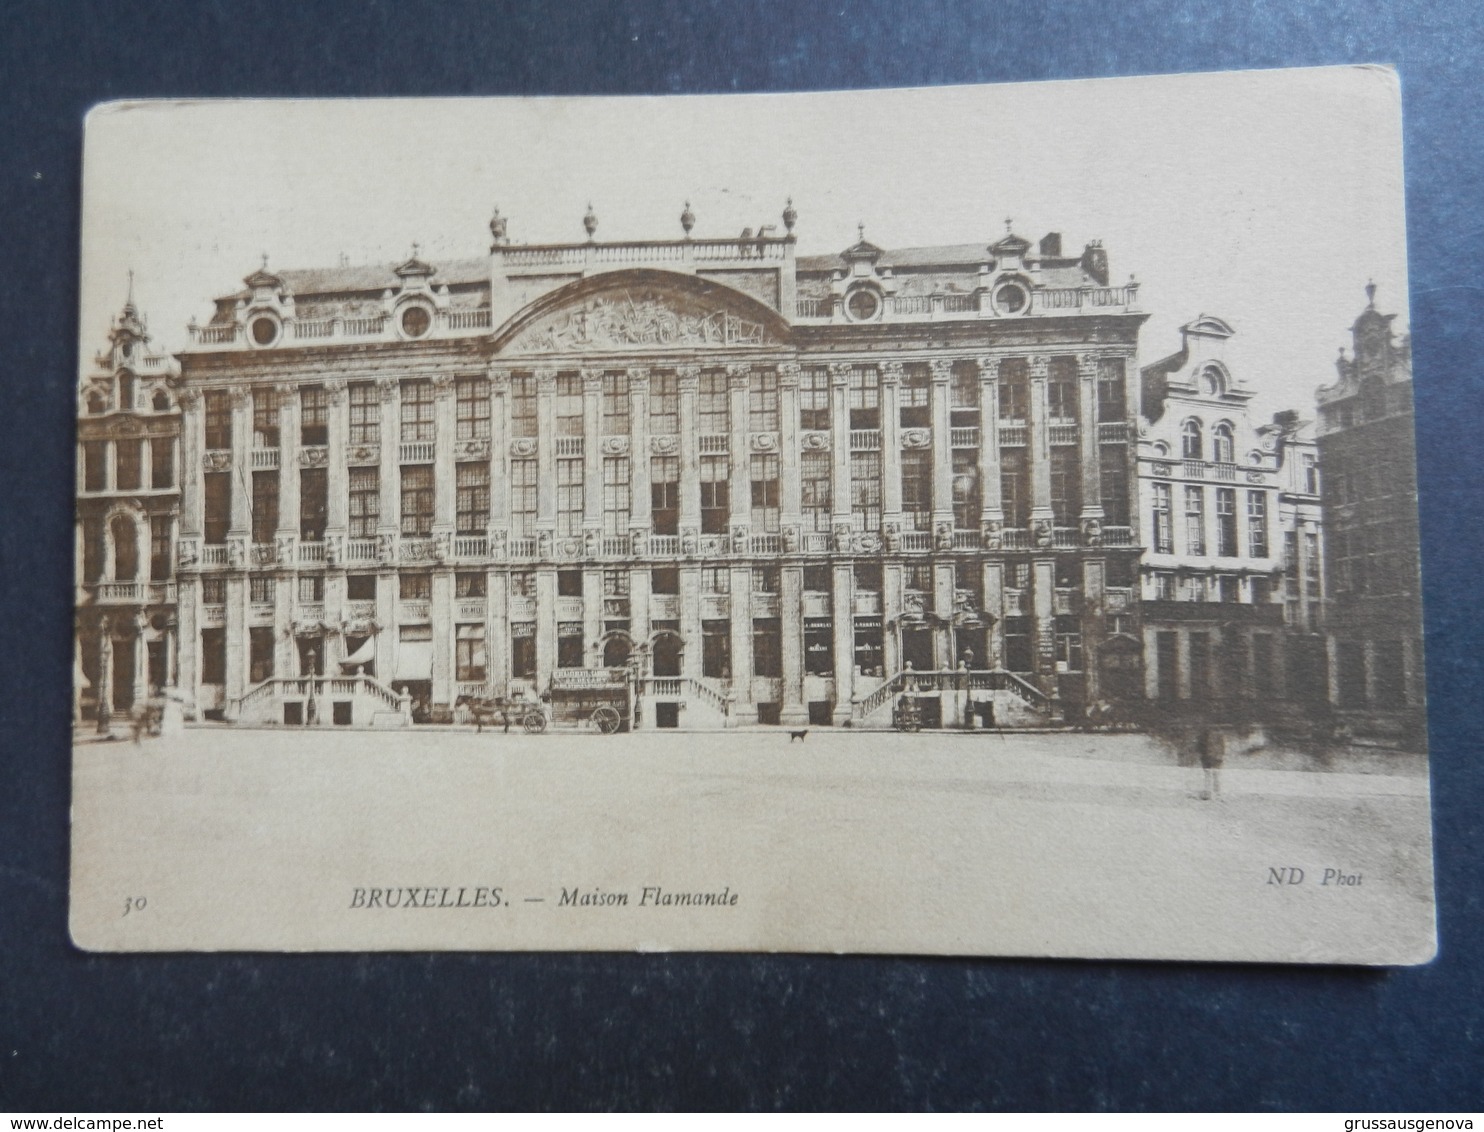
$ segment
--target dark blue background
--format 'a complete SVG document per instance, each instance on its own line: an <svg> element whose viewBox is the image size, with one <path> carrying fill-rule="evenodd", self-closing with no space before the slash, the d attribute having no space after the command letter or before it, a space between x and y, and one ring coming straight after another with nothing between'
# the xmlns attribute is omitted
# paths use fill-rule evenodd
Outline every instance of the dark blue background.
<svg viewBox="0 0 1484 1132"><path fill-rule="evenodd" d="M1484 978L1480 970L1481 770L1479 709L1480 407L1481 126L1481 10L1469 0L1419 6L1403 2L1077 3L750 3L518 5L392 2L27 3L9 5L0 42L4 296L0 316L3 615L0 690L0 1109L667 1107L1157 1108L1452 1108L1484 1106ZM488 955L95 957L73 951L66 936L72 447L81 122L91 103L116 97L757 91L1038 79L1355 62L1393 62L1403 74L1440 921L1442 956L1428 967L1387 972L1144 964L764 956ZM1289 287L1281 249L1274 249L1274 287Z"/></svg>

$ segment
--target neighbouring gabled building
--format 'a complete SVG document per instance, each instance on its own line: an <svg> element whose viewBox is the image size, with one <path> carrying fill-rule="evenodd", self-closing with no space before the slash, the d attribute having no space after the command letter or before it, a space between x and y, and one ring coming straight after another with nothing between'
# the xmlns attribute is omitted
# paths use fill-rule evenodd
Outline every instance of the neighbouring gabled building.
<svg viewBox="0 0 1484 1132"><path fill-rule="evenodd" d="M1145 548L1141 566L1145 693L1151 700L1216 708L1242 703L1247 712L1269 709L1279 700L1323 695L1322 651L1312 646L1322 594L1319 569L1322 541L1314 444L1307 425L1291 412L1278 413L1272 422L1254 423L1248 409L1254 395L1238 359L1231 356L1232 326L1204 313L1183 327L1181 350L1143 369L1137 478Z"/></svg>
<svg viewBox="0 0 1484 1132"><path fill-rule="evenodd" d="M1366 286L1367 305L1352 326L1352 354L1339 353L1336 383L1318 389L1320 462L1323 472L1323 498L1328 546L1328 602L1325 626L1330 650L1329 686L1332 703L1347 713L1353 726L1422 745L1425 701L1418 513L1410 338L1393 330L1394 315L1382 314L1375 306L1375 285Z"/></svg>
<svg viewBox="0 0 1484 1132"><path fill-rule="evenodd" d="M1015 234L951 247L884 249L862 238L839 254L797 257L791 204L781 224L729 238L695 238L689 206L678 238L602 243L590 208L582 242L518 246L496 211L488 256L295 271L258 268L192 332L181 361L180 685L200 714L249 722L394 723L409 700L417 718L447 718L461 697L539 696L623 670L637 694L636 725L703 727L751 723L882 724L899 694L913 689L929 726L987 713L1046 720L1091 696L1138 694L1138 560L1130 429L1137 415L1138 285L1113 282L1101 245L1065 256L1054 232L1035 245Z"/></svg>

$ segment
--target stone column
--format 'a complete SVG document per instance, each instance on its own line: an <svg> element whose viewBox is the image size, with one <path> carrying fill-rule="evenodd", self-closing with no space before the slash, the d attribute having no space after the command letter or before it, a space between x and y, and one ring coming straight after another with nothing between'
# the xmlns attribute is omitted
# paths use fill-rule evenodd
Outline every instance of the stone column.
<svg viewBox="0 0 1484 1132"><path fill-rule="evenodd" d="M1033 621L1033 646L1036 668L1044 692L1053 693L1056 686L1055 663L1055 619L1054 606L1055 560L1051 558L1037 558L1032 563L1030 596Z"/></svg>
<svg viewBox="0 0 1484 1132"><path fill-rule="evenodd" d="M509 427L510 397L509 393L510 375L508 370L492 367L489 373L491 400L491 441L490 527L493 531L507 532L510 524L510 446ZM502 694L503 684L496 683L496 694ZM493 553L497 540L491 537L491 549Z"/></svg>
<svg viewBox="0 0 1484 1132"><path fill-rule="evenodd" d="M251 498L250 489L252 481L251 456L251 393L246 387L238 386L231 389L231 435L232 445L231 462L231 514L228 535L247 540L251 530Z"/></svg>
<svg viewBox="0 0 1484 1132"><path fill-rule="evenodd" d="M1096 355L1083 354L1078 356L1079 403L1079 452L1081 468L1081 510L1080 515L1084 544L1091 544L1093 538L1100 530L1105 517L1101 502L1099 438L1097 416L1097 389L1098 359ZM1097 531L1092 530L1095 522Z"/></svg>
<svg viewBox="0 0 1484 1132"><path fill-rule="evenodd" d="M509 574L503 570L489 569L486 576L487 594L487 613L485 635L487 677L494 696L499 697L509 694L511 644L509 630Z"/></svg>
<svg viewBox="0 0 1484 1132"><path fill-rule="evenodd" d="M400 383L397 379L383 378L379 385L381 407L380 428L380 465L379 469L380 507L378 534L395 537L400 528ZM384 668L378 647L377 675L385 679L389 669Z"/></svg>
<svg viewBox="0 0 1484 1132"><path fill-rule="evenodd" d="M832 621L834 644L835 687L834 723L839 727L852 719L852 698L855 687L854 671L853 608L853 570L851 564L838 562L833 566Z"/></svg>
<svg viewBox="0 0 1484 1132"><path fill-rule="evenodd" d="M104 615L98 620L98 637L99 657L97 681L97 729L100 734L110 733L113 708L113 660L112 621L110 616Z"/></svg>
<svg viewBox="0 0 1484 1132"><path fill-rule="evenodd" d="M999 550L1004 517L1002 507L998 415L998 358L984 357L978 360L979 376L980 435L979 463L981 490L981 525L986 549ZM986 591L986 608L999 615L997 605L989 605Z"/></svg>
<svg viewBox="0 0 1484 1132"><path fill-rule="evenodd" d="M1030 397L1027 448L1030 463L1031 497L1031 520L1033 529L1039 529L1043 523L1048 531L1054 523L1051 502L1049 426L1047 393L1049 358L1045 356L1032 356L1029 360L1029 391Z"/></svg>
<svg viewBox="0 0 1484 1132"><path fill-rule="evenodd" d="M802 519L798 389L800 377L800 366L796 363L783 363L778 368L780 406L780 431L779 460L781 485L780 512L780 525L785 534L784 545L799 548L797 538ZM792 608L785 603L784 610Z"/></svg>
<svg viewBox="0 0 1484 1132"><path fill-rule="evenodd" d="M955 564L951 561L938 560L933 565L933 595L934 611L938 620L934 627L934 662L939 669L957 668L957 659L952 623L956 585Z"/></svg>
<svg viewBox="0 0 1484 1132"><path fill-rule="evenodd" d="M647 643L651 633L650 625L651 621L650 601L651 595L651 575L648 567L640 567L629 570L630 598L630 633L637 647Z"/></svg>
<svg viewBox="0 0 1484 1132"><path fill-rule="evenodd" d="M735 566L731 569L729 602L730 628L730 666L735 707L733 723L740 724L756 723L757 716L752 689L753 658L752 653L751 586L751 568L746 566Z"/></svg>
<svg viewBox="0 0 1484 1132"><path fill-rule="evenodd" d="M886 529L900 531L902 524L902 496L900 418L900 389L904 374L904 365L897 361L888 361L881 366L881 434L883 477L883 524ZM895 671L894 667L888 663L888 671Z"/></svg>
<svg viewBox="0 0 1484 1132"><path fill-rule="evenodd" d="M888 676L902 669L903 665L901 648L903 628L901 622L905 607L903 567L900 562L888 561L883 564L881 603L883 623L883 669Z"/></svg>
<svg viewBox="0 0 1484 1132"><path fill-rule="evenodd" d="M931 363L932 382L931 387L932 450L933 454L933 522L935 531L940 531L945 523L951 532L954 525L952 489L952 463L950 397L951 363L948 359L934 359Z"/></svg>
<svg viewBox="0 0 1484 1132"><path fill-rule="evenodd" d="M554 531L556 524L556 465L555 460L556 438L554 403L557 375L555 368L545 367L536 370L537 400L537 430L538 492L537 531ZM538 628L538 658L540 654L540 634Z"/></svg>
<svg viewBox="0 0 1484 1132"><path fill-rule="evenodd" d="M176 668L174 684L187 697L186 714L190 717L199 719L200 683L199 652L200 648L199 603L200 588L196 576L178 579L177 590Z"/></svg>
<svg viewBox="0 0 1484 1132"><path fill-rule="evenodd" d="M281 574L275 586L273 627L274 635L273 676L282 677L297 675L297 640L294 633L294 612L297 601L297 578L291 569ZM325 655L325 671L328 676L336 670L330 665L330 656ZM329 638L324 638L323 650L329 654Z"/></svg>
<svg viewBox="0 0 1484 1132"><path fill-rule="evenodd" d="M448 568L434 569L431 580L430 614L432 635L432 687L431 704L451 707L456 699L456 675L454 667L454 576Z"/></svg>
<svg viewBox="0 0 1484 1132"><path fill-rule="evenodd" d="M782 638L782 702L779 721L786 727L797 727L808 723L808 710L804 698L803 609L803 566L789 563L780 569L780 619Z"/></svg>
<svg viewBox="0 0 1484 1132"><path fill-rule="evenodd" d="M744 539L750 527L750 491L749 408L750 383L752 367L746 364L735 364L727 366L729 399L730 503L729 528L734 540L740 530Z"/></svg>
<svg viewBox="0 0 1484 1132"><path fill-rule="evenodd" d="M988 630L987 649L989 655L983 659L986 667L996 669L1004 668L1004 566L1002 561L985 561L982 568L983 592L983 607L994 619Z"/></svg>
<svg viewBox="0 0 1484 1132"><path fill-rule="evenodd" d="M1091 704L1100 694L1100 667L1098 662L1102 644L1106 635L1105 603L1106 575L1105 559L1089 558L1083 561L1083 607L1082 628L1086 700Z"/></svg>
<svg viewBox="0 0 1484 1132"><path fill-rule="evenodd" d="M700 679L703 669L701 619L700 566L685 563L680 568L680 592L679 596L680 632L683 640L682 675L692 679Z"/></svg>
<svg viewBox="0 0 1484 1132"><path fill-rule="evenodd" d="M225 625L226 664L224 696L229 713L232 701L242 696L248 687L248 668L250 644L248 628L248 605L250 593L246 573L234 570L226 579Z"/></svg>
<svg viewBox="0 0 1484 1132"><path fill-rule="evenodd" d="M687 365L678 368L678 384L680 396L680 502L679 526L683 544L688 533L693 536L699 533L700 520L699 449L696 417L700 367L695 365ZM686 637L687 659L692 651L692 643L689 636L683 632ZM694 643L695 649L699 650L699 638Z"/></svg>
<svg viewBox="0 0 1484 1132"><path fill-rule="evenodd" d="M536 600L535 604L536 628L536 673L535 686L538 693L549 685L552 673L556 667L557 635L556 603L557 599L557 576L555 568L543 565L536 570Z"/></svg>
<svg viewBox="0 0 1484 1132"><path fill-rule="evenodd" d="M629 444L630 474L630 531L648 531L651 526L651 513L648 416L649 370L642 367L628 369L630 421Z"/></svg>
<svg viewBox="0 0 1484 1132"><path fill-rule="evenodd" d="M200 391L186 387L177 396L182 409L179 468L178 473L180 488L180 529L182 538L200 540L203 533L202 466L204 435L204 423Z"/></svg>
<svg viewBox="0 0 1484 1132"><path fill-rule="evenodd" d="M601 666L601 651L594 651L594 647L603 633L603 572L601 568L589 565L583 571L583 596L582 600L584 659L586 667Z"/></svg>
<svg viewBox="0 0 1484 1132"><path fill-rule="evenodd" d="M297 540L300 523L300 497L299 454L302 449L301 441L299 386L294 383L279 383L275 388L279 401L280 438L279 443L279 519L276 532L277 537L290 539L290 548ZM293 568L296 564L292 559L280 563L281 567Z"/></svg>
<svg viewBox="0 0 1484 1132"><path fill-rule="evenodd" d="M584 511L582 524L584 531L600 530L602 523L602 492L601 413L604 370L585 367L582 371L584 430L583 448L584 460Z"/></svg>
<svg viewBox="0 0 1484 1132"><path fill-rule="evenodd" d="M343 380L336 379L325 382L329 400L327 431L327 495L326 540L342 545L348 529L348 474L346 458L346 449L349 433L349 413L347 387Z"/></svg>
<svg viewBox="0 0 1484 1132"><path fill-rule="evenodd" d="M849 380L853 366L843 363L830 363L833 476L832 493L832 525L837 528L851 525L851 489L850 468L851 438L849 404Z"/></svg>
<svg viewBox="0 0 1484 1132"><path fill-rule="evenodd" d="M145 635L147 620L142 611L133 618L133 637L130 643L134 653L133 701L136 708L142 704L148 693L148 650Z"/></svg>
<svg viewBox="0 0 1484 1132"><path fill-rule="evenodd" d="M456 521L456 478L455 465L456 417L455 382L452 374L440 373L432 378L435 396L434 452L434 512L432 529L435 536L448 536L450 544Z"/></svg>
<svg viewBox="0 0 1484 1132"><path fill-rule="evenodd" d="M375 673L378 680L389 687L398 687L395 677L400 638L398 577L395 572L382 568L377 577L375 608L375 619L380 628L375 636Z"/></svg>

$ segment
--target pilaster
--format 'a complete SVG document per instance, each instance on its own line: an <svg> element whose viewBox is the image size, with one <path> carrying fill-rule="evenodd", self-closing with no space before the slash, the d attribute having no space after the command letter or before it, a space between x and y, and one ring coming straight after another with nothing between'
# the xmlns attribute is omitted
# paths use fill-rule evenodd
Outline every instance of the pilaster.
<svg viewBox="0 0 1484 1132"><path fill-rule="evenodd" d="M856 685L854 667L853 569L848 563L836 563L833 568L832 619L834 651L835 685L834 725L843 725L852 719L853 711L852 699Z"/></svg>
<svg viewBox="0 0 1484 1132"><path fill-rule="evenodd" d="M678 368L678 384L680 399L680 507L679 525L682 535L688 531L699 532L700 524L699 444L696 429L696 410L700 371L700 366L687 365ZM686 665L690 665L691 637L683 632L687 642ZM696 635L694 649L699 650L699 636Z"/></svg>
<svg viewBox="0 0 1484 1132"><path fill-rule="evenodd" d="M727 367L728 378L730 507L729 528L734 537L740 529L744 536L750 525L750 467L751 455L748 444L749 426L749 396L752 367L746 364L734 364Z"/></svg>
<svg viewBox="0 0 1484 1132"><path fill-rule="evenodd" d="M901 530L902 494L900 425L900 389L904 374L904 365L897 361L888 361L881 366L881 441L883 456L883 524L890 529ZM888 665L889 672L896 670Z"/></svg>
<svg viewBox="0 0 1484 1132"><path fill-rule="evenodd" d="M940 530L945 523L951 531L954 520L952 492L952 458L950 416L950 396L951 362L946 359L934 359L931 363L931 407L933 468L933 522L935 530Z"/></svg>
<svg viewBox="0 0 1484 1132"><path fill-rule="evenodd" d="M378 388L381 406L380 423L380 446L381 450L379 470L380 506L378 533L393 536L400 528L400 382L394 378L382 378ZM389 673L391 669L382 665L381 645L378 645L377 674Z"/></svg>
<svg viewBox="0 0 1484 1132"><path fill-rule="evenodd" d="M782 704L779 719L784 726L795 727L808 722L808 712L804 697L803 612L803 566L789 563L781 568L780 594L782 669Z"/></svg>
<svg viewBox="0 0 1484 1132"><path fill-rule="evenodd" d="M828 368L830 377L833 470L832 499L832 526L849 525L851 519L851 492L850 469L851 435L849 405L849 381L853 366L843 363L830 363Z"/></svg>
<svg viewBox="0 0 1484 1132"><path fill-rule="evenodd" d="M604 373L602 369L584 368L582 374L584 432L583 443L584 465L584 499L583 530L588 531L599 530L602 522L602 497L601 410Z"/></svg>
<svg viewBox="0 0 1484 1132"><path fill-rule="evenodd" d="M441 373L432 377L435 400L434 453L434 504L433 533L451 535L454 531L456 516L456 496L455 447L456 423L455 380L452 374ZM435 691L435 702L440 702Z"/></svg>

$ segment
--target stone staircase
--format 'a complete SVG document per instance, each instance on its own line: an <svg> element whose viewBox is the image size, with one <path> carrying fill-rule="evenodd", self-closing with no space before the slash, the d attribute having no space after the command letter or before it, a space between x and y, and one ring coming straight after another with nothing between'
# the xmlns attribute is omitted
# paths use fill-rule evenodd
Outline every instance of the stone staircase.
<svg viewBox="0 0 1484 1132"><path fill-rule="evenodd" d="M229 701L226 714L228 720L240 726L307 725L311 720L315 726L402 727L411 726L410 697L402 696L368 675L349 676L273 677L251 688L242 696Z"/></svg>
<svg viewBox="0 0 1484 1132"><path fill-rule="evenodd" d="M892 710L899 696L910 689L924 695L964 692L966 683L972 699L977 702L988 701L994 703L996 725L1013 727L1045 727L1060 722L1060 703L1020 675L1004 670L923 670L903 669L852 705L852 727L890 727L892 722Z"/></svg>

